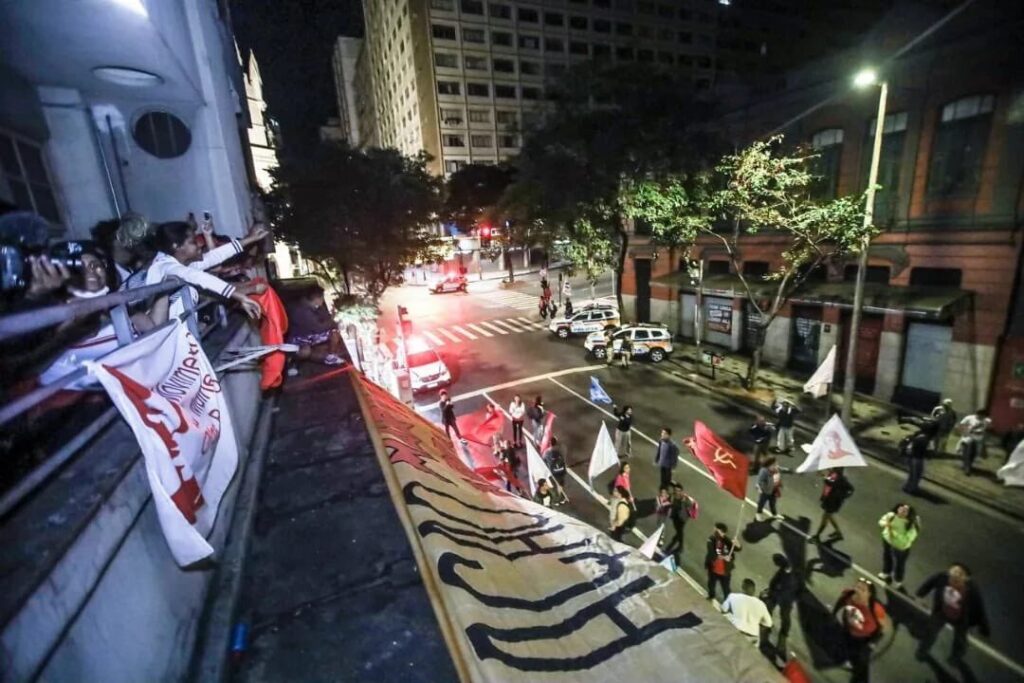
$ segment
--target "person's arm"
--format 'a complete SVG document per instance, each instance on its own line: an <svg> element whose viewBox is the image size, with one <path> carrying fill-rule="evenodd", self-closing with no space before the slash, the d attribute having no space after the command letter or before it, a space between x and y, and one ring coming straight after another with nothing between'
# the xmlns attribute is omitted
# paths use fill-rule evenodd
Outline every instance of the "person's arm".
<svg viewBox="0 0 1024 683"><path fill-rule="evenodd" d="M204 271L189 267L175 261L168 261L163 264L161 269L165 278L169 276L175 276L190 284L225 298L231 299L240 304L247 315L254 319L258 319L262 314L262 309L258 303L237 291L234 286L215 276Z"/></svg>
<svg viewBox="0 0 1024 683"><path fill-rule="evenodd" d="M934 590L938 581L939 581L942 574L941 572L932 575L923 582L916 592L916 596L920 598L925 596Z"/></svg>
<svg viewBox="0 0 1024 683"><path fill-rule="evenodd" d="M733 608L731 597L732 597L732 593L720 604L721 611L724 613L731 613Z"/></svg>
<svg viewBox="0 0 1024 683"><path fill-rule="evenodd" d="M761 608L761 617L759 621L760 625L764 628L769 629L773 627L773 621L771 615L763 601L759 601Z"/></svg>
<svg viewBox="0 0 1024 683"><path fill-rule="evenodd" d="M833 615L837 614L842 607L845 606L852 591L848 590L844 590L840 595L833 607L831 612Z"/></svg>
<svg viewBox="0 0 1024 683"><path fill-rule="evenodd" d="M990 632L987 614L981 593L977 585L972 580L971 585L971 590L975 604L976 614L976 620L979 631L984 637L989 637Z"/></svg>
<svg viewBox="0 0 1024 683"><path fill-rule="evenodd" d="M894 513L888 512L881 517L878 523L880 527L885 528L890 527L893 519Z"/></svg>

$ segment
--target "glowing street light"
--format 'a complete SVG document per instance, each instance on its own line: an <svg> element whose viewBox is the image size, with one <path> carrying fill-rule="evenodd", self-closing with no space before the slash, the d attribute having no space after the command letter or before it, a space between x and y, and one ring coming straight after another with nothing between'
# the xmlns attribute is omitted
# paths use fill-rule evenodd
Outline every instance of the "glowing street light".
<svg viewBox="0 0 1024 683"><path fill-rule="evenodd" d="M857 73L854 78L854 85L859 88L864 88L876 84L878 81L878 76L876 70L869 68L865 68Z"/></svg>

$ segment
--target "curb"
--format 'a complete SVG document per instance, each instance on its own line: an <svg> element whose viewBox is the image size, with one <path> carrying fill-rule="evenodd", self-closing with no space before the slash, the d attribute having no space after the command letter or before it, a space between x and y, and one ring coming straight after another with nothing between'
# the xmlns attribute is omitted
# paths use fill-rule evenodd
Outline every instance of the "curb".
<svg viewBox="0 0 1024 683"><path fill-rule="evenodd" d="M959 495L987 508L1018 521L1024 521L1024 511L1000 505L993 504L992 500L972 490L955 488L949 484L929 476L926 470L923 480L942 490ZM862 452L867 456L905 473L908 469L900 459L880 454L879 451L893 446L871 438L861 442L863 446ZM764 404L754 399L746 400L732 395L715 392L719 398L745 411L767 416L771 413ZM716 387L692 378L685 373L677 370L663 369L662 371L706 391L714 392ZM796 429L813 437L817 435L818 430L798 420L795 424Z"/></svg>

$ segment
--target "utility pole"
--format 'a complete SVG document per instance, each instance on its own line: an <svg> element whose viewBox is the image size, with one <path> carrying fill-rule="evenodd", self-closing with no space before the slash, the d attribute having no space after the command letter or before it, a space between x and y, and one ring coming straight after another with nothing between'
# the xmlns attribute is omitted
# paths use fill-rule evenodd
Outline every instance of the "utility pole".
<svg viewBox="0 0 1024 683"><path fill-rule="evenodd" d="M846 425L852 426L852 410L854 397L857 341L863 306L863 293L871 237L867 230L873 223L873 216L875 195L885 118L887 94L887 83L883 80L880 84L880 91L871 162L869 174L863 225L865 232L860 251L847 346L841 418ZM878 80L873 71L865 71L858 74L855 82L861 87L873 84Z"/></svg>

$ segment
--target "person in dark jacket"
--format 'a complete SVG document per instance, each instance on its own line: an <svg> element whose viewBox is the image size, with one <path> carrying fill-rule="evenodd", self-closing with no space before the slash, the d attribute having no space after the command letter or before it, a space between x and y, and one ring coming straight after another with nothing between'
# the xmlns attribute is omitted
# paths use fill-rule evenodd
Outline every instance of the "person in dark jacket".
<svg viewBox="0 0 1024 683"><path fill-rule="evenodd" d="M620 409L617 405L613 405L613 413L617 419L614 440L616 451L619 456L627 458L631 457L631 428L633 417L633 411L631 405L625 405Z"/></svg>
<svg viewBox="0 0 1024 683"><path fill-rule="evenodd" d="M462 437L459 429L454 411L454 405L447 392L442 390L439 396L440 400L439 405L442 423L444 425L446 436L450 438L450 432L453 430L462 443L467 443L466 439Z"/></svg>
<svg viewBox="0 0 1024 683"><path fill-rule="evenodd" d="M953 563L948 570L937 573L926 579L915 593L920 599L931 593L932 599L931 615L925 633L920 639L916 655L918 659L925 659L943 626L949 623L954 631L951 658L955 661L961 660L966 652L969 628L977 627L982 636L989 636L989 627L981 592L968 567L961 563Z"/></svg>
<svg viewBox="0 0 1024 683"><path fill-rule="evenodd" d="M684 492L684 488L682 484L674 482L670 491L670 504L668 518L674 530L674 536L665 546L663 552L667 555L671 553L674 557L677 566L681 564L685 525L690 518L696 514L694 509L697 505L696 501Z"/></svg>
<svg viewBox="0 0 1024 683"><path fill-rule="evenodd" d="M779 634L774 653L785 661L787 657L787 641L791 626L791 615L793 607L802 589L801 579L785 556L777 553L773 555L773 562L777 569L770 581L763 597L765 603L770 613L774 613L775 607L779 609Z"/></svg>
<svg viewBox="0 0 1024 683"><path fill-rule="evenodd" d="M566 466L565 459L558 446L558 441L557 437L551 436L549 447L544 453L542 457L552 476L556 485L556 491L559 495L558 502L553 503L556 505L561 505L569 501L565 490Z"/></svg>
<svg viewBox="0 0 1024 683"><path fill-rule="evenodd" d="M660 483L659 488L668 488L671 483L672 477L672 471L676 466L678 462L679 452L679 448L671 439L671 429L667 427L663 427L661 431L661 437L658 443L655 458L655 464L660 468Z"/></svg>
<svg viewBox="0 0 1024 683"><path fill-rule="evenodd" d="M819 542L822 534L827 526L831 525L834 529L833 540L842 540L843 535L835 517L843 504L853 493L854 487L845 476L844 468L830 468L825 476L820 501L822 516L817 530L810 540Z"/></svg>
<svg viewBox="0 0 1024 683"><path fill-rule="evenodd" d="M773 411L776 417L777 441L776 447L779 452L787 454L790 452L794 441L793 436L793 431L796 417L800 411L789 399L783 398L773 407Z"/></svg>
<svg viewBox="0 0 1024 683"><path fill-rule="evenodd" d="M925 468L925 461L929 452L929 448L933 441L938 424L932 419L904 418L901 422L914 424L918 426L918 431L907 439L901 446L904 450L904 454L908 459L908 477L902 489L906 493L916 496Z"/></svg>
<svg viewBox="0 0 1024 683"><path fill-rule="evenodd" d="M731 593L731 575L736 552L742 548L739 541L728 537L728 527L723 523L715 523L713 534L708 538L705 559L705 567L707 571L708 600L715 598L715 585L721 585L723 593L723 601Z"/></svg>
<svg viewBox="0 0 1024 683"><path fill-rule="evenodd" d="M758 471L762 464L762 460L767 453L771 437L773 430L773 426L768 423L763 415L758 415L754 423L749 429L749 433L753 443L753 451L752 466L754 471Z"/></svg>

